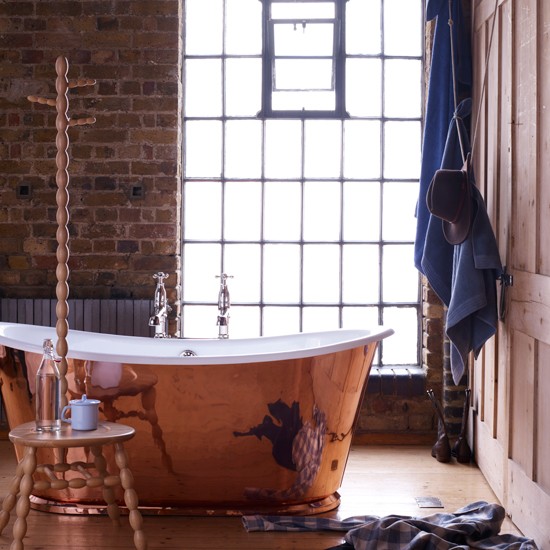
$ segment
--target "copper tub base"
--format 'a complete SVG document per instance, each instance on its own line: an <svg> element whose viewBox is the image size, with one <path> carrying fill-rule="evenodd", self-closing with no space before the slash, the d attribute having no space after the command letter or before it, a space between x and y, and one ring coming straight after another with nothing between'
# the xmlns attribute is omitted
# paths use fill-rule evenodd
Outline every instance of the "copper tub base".
<svg viewBox="0 0 550 550"><path fill-rule="evenodd" d="M196 506L173 507L151 506L139 506L141 515L154 516L186 516L209 517L226 517L250 515L296 515L303 516L319 514L336 509L340 504L340 494L336 492L331 495L318 500L305 503L286 505L282 503L251 508L240 507L228 508L211 508ZM76 515L107 515L106 506L99 504L90 504L65 502L45 499L31 494L31 509L50 513ZM124 505L119 505L122 514L129 513Z"/></svg>

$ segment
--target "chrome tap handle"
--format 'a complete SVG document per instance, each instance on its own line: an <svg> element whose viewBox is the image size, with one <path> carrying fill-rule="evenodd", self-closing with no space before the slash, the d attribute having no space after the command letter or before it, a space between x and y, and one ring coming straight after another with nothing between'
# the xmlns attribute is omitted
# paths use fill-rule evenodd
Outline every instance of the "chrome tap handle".
<svg viewBox="0 0 550 550"><path fill-rule="evenodd" d="M155 288L154 302L156 313L166 305L167 305L166 291L164 285L164 281L169 275L162 272L159 272L155 274L154 273L153 278L157 280L156 290Z"/></svg>
<svg viewBox="0 0 550 550"><path fill-rule="evenodd" d="M161 272L157 272L157 273L153 275L153 278L157 280L158 284L161 284L165 281L163 280L169 277L169 275L168 274Z"/></svg>
<svg viewBox="0 0 550 550"><path fill-rule="evenodd" d="M222 316L226 315L230 307L230 297L227 285L227 278L233 278L233 276L228 275L225 273L220 274L215 277L221 279L220 284L220 288L218 298L218 310Z"/></svg>

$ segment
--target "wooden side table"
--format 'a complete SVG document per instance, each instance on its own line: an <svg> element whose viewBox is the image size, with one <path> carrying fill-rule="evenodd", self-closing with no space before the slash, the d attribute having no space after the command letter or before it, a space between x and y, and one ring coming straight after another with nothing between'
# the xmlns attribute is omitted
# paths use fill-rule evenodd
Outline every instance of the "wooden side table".
<svg viewBox="0 0 550 550"><path fill-rule="evenodd" d="M13 443L25 447L24 456L17 466L16 473L9 490L3 502L0 514L0 535L9 520L11 511L16 507L17 518L13 526L13 541L9 550L24 550L23 539L27 530L27 518L30 508L30 495L33 489L37 490L91 487L102 487L109 517L116 523L120 523L120 511L115 499L115 488L120 485L124 491L124 500L129 512L129 522L134 532L134 545L137 550L147 550L147 542L142 527L142 517L138 509L138 498L133 486L133 477L128 465L127 456L122 443L132 438L135 433L134 428L112 422L101 422L95 431L77 431L68 426L57 432L36 432L34 421L20 425L11 431L8 436ZM37 448L64 449L73 447L89 447L94 457L93 463L76 462L72 463L61 462L54 464L37 464L36 455ZM120 475L109 474L101 447L106 445L113 445L115 449L115 459ZM78 472L83 476L67 480L56 476L70 470ZM34 480L33 476L37 472L44 473L48 479ZM95 470L95 475L89 470Z"/></svg>

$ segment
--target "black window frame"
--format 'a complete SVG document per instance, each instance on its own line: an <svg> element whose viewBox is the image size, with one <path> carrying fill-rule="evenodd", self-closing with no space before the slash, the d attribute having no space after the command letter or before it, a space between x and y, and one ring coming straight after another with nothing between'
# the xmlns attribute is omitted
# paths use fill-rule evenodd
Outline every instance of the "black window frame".
<svg viewBox="0 0 550 550"><path fill-rule="evenodd" d="M334 80L335 108L331 110L310 110L306 109L296 110L279 110L273 109L272 98L274 79L274 64L275 58L273 32L273 20L271 16L271 5L277 3L286 2L290 0L259 0L262 4L262 107L257 116L261 119L277 118L324 119L340 119L349 118L345 105L345 5L348 0L296 0L300 3L317 3L322 2L334 4L335 8L334 25ZM301 23L297 19L296 23Z"/></svg>

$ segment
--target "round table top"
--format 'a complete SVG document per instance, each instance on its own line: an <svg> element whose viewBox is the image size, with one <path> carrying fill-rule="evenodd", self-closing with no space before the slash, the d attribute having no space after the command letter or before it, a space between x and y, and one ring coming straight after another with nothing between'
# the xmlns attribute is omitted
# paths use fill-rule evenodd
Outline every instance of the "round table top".
<svg viewBox="0 0 550 550"><path fill-rule="evenodd" d="M90 446L97 446L122 442L131 439L135 433L135 429L126 425L104 421L100 421L97 429L86 431L73 430L69 424L63 425L60 431L54 432L37 432L35 421L20 425L9 432L9 438L12 443L23 445L29 447L39 447L60 448Z"/></svg>

